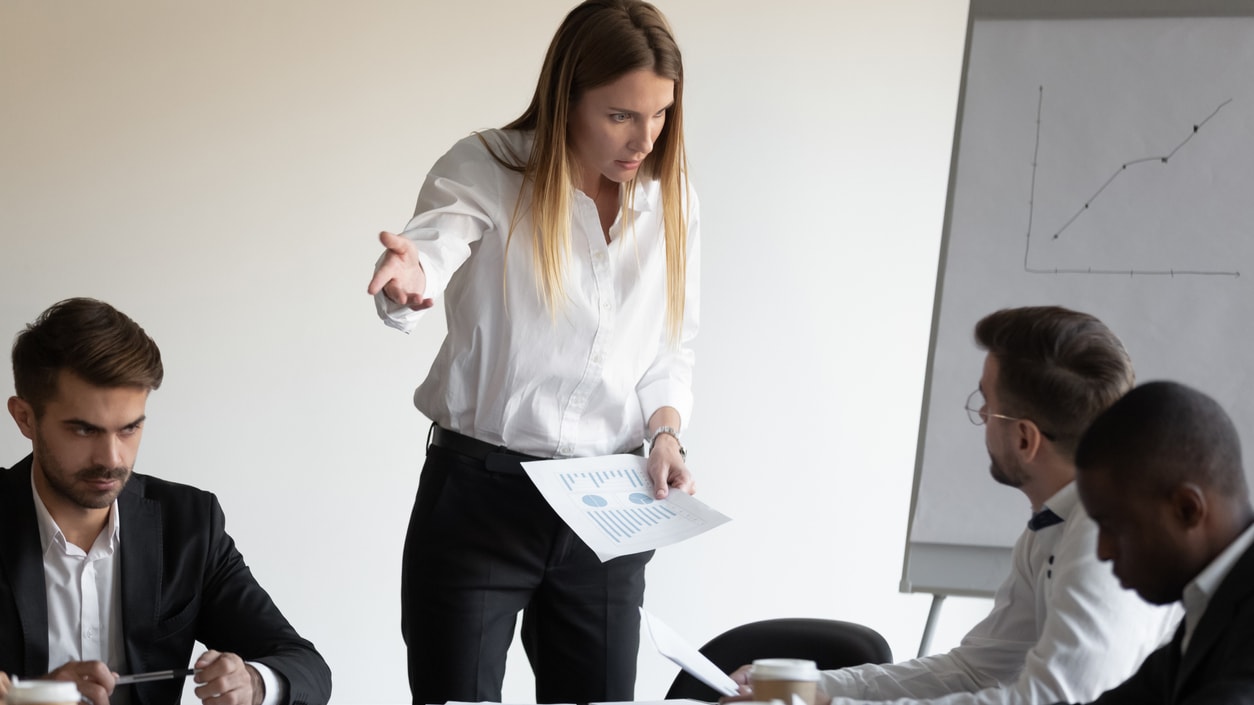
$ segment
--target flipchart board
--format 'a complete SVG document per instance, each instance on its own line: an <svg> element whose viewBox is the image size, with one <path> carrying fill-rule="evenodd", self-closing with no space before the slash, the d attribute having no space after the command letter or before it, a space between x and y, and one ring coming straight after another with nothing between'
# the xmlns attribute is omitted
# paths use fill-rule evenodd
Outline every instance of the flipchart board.
<svg viewBox="0 0 1254 705"><path fill-rule="evenodd" d="M973 342L973 326L985 314L1004 307L1053 304L1093 313L1125 341L1141 381L1172 378L1215 396L1233 416L1249 449L1254 423L1254 147L1254 2L980 1L971 5L960 91L901 591L990 596L1009 571L1010 550L1031 510L1022 494L991 481L982 430L971 426L962 407L980 376L983 354Z"/></svg>

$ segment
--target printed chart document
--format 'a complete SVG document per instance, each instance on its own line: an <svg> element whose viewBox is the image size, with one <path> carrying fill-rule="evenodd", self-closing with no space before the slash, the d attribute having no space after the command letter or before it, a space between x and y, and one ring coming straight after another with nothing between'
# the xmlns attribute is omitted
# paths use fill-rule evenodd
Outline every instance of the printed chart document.
<svg viewBox="0 0 1254 705"><path fill-rule="evenodd" d="M641 607L640 612L652 640L659 653L668 658L686 672L723 695L734 696L739 692L739 686L734 680L665 623Z"/></svg>
<svg viewBox="0 0 1254 705"><path fill-rule="evenodd" d="M646 472L647 459L634 455L613 455L585 458L523 462L524 470L562 520L590 547L603 562L618 556L641 552L676 543L702 533L730 520L685 492L672 490L665 500L655 499L653 485Z"/></svg>

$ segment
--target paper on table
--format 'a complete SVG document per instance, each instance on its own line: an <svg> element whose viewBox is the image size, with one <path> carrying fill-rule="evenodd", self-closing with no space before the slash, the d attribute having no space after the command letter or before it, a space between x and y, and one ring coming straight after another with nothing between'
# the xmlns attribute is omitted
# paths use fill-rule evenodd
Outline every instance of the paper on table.
<svg viewBox="0 0 1254 705"><path fill-rule="evenodd" d="M739 686L733 679L686 641L670 627L641 607L641 615L648 628L652 640L657 650L685 671L705 684L726 696L736 695L739 691Z"/></svg>
<svg viewBox="0 0 1254 705"><path fill-rule="evenodd" d="M672 490L666 499L656 500L652 483L646 472L647 459L634 455L613 455L585 458L525 462L521 465L547 501L561 518L596 554L603 562L615 557L649 550L683 541L731 520L684 492Z"/></svg>
<svg viewBox="0 0 1254 705"><path fill-rule="evenodd" d="M470 700L450 700L443 705L508 705L503 702L495 702L491 700L480 700L476 701ZM515 705L533 705L529 702L515 702ZM570 702L565 702L561 705L574 705Z"/></svg>
<svg viewBox="0 0 1254 705"><path fill-rule="evenodd" d="M669 700L651 701L617 701L595 702L589 705L711 705L705 702L691 699L667 699Z"/></svg>
<svg viewBox="0 0 1254 705"><path fill-rule="evenodd" d="M594 702L589 705L710 705L700 701L689 699L669 699L671 700L651 701L616 701ZM457 701L449 701L443 705L502 705L504 704L487 701L472 702ZM794 705L805 705L804 700L799 703L794 701ZM529 704L515 704L518 705L531 705Z"/></svg>

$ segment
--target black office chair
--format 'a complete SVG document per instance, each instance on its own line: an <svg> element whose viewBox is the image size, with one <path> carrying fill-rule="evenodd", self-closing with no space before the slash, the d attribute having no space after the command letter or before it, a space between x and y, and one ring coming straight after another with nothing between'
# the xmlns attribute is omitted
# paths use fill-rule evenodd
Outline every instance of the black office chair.
<svg viewBox="0 0 1254 705"><path fill-rule="evenodd" d="M856 623L834 620L807 618L782 618L760 621L739 626L718 635L698 650L727 674L759 658L796 658L813 660L822 671L868 663L888 663L892 661L891 650L885 639L873 629ZM687 698L707 702L716 701L721 695L682 670L674 680L665 697L669 699Z"/></svg>

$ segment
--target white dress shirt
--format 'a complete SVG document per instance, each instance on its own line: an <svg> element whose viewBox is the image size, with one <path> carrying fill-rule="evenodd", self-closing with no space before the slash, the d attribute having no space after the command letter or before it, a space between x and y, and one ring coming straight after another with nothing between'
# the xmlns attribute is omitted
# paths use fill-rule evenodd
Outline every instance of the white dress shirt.
<svg viewBox="0 0 1254 705"><path fill-rule="evenodd" d="M1185 612L1185 630L1182 639L1182 653L1186 651L1196 628L1208 606L1210 600L1236 563L1254 541L1254 525L1251 525L1190 582L1184 588L1182 600Z"/></svg>
<svg viewBox="0 0 1254 705"><path fill-rule="evenodd" d="M414 394L416 408L440 426L526 454L549 457L579 457L622 452L641 445L648 418L660 407L673 406L687 423L691 413L692 340L697 330L699 303L699 224L696 197L689 193L686 304L679 346L669 344L666 322L666 269L660 188L656 181L639 180L634 195L634 228L625 228L620 213L606 239L594 201L579 190L573 192L570 255L565 264L565 302L554 314L541 299L532 256L532 219L526 214L518 222L507 252L505 248L523 176L498 164L476 135L461 140L432 167L419 196L415 214L402 234L415 243L427 278L426 297L443 297L449 331L427 377ZM395 304L381 292L376 296L376 309L387 324L409 333L423 314ZM499 153L529 154L531 132L493 130L482 133Z"/></svg>
<svg viewBox="0 0 1254 705"><path fill-rule="evenodd" d="M87 552L67 540L51 516L35 488L32 474L32 488L43 557L48 617L48 662L50 671L72 661L103 661L113 672L126 673L126 665L119 594L118 550L120 545L120 527L116 499L110 509L108 522Z"/></svg>
<svg viewBox="0 0 1254 705"><path fill-rule="evenodd" d="M49 672L71 661L102 661L115 673L128 674L120 596L120 515L116 498L110 508L108 522L87 553L68 541L39 496L32 473L31 487L42 547L48 615ZM286 700L287 684L267 665L249 661L263 679L266 691L262 705L275 705ZM110 696L110 705L124 705L130 701L128 686L122 686Z"/></svg>
<svg viewBox="0 0 1254 705"><path fill-rule="evenodd" d="M1149 653L1169 639L1179 618L1179 606L1157 607L1144 602L1132 591L1122 589L1109 566L1096 559L1097 526L1084 511L1072 482L1045 503L1063 522L1034 532L1026 529L1012 551L1013 571L997 591L991 613L966 635L960 645L947 653L884 666L870 665L824 672L822 686L836 705L865 701L909 700L948 705L1032 705L1062 702L1087 702L1129 677Z"/></svg>

